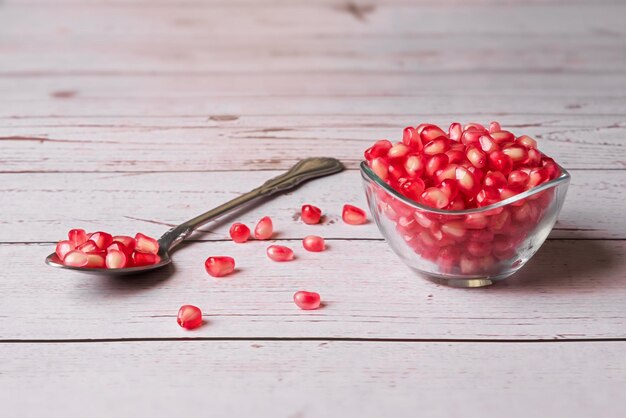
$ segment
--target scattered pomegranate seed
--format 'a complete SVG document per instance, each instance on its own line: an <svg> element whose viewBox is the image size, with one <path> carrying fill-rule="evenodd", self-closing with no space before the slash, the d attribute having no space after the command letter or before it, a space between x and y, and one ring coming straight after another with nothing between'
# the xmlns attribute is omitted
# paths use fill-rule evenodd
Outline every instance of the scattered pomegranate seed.
<svg viewBox="0 0 626 418"><path fill-rule="evenodd" d="M294 302L300 309L305 310L314 310L319 308L321 301L319 293L304 291L298 291L293 295Z"/></svg>
<svg viewBox="0 0 626 418"><path fill-rule="evenodd" d="M294 255L293 251L289 247L278 245L270 245L266 251L267 256L272 260L277 262L281 262L290 261L294 259Z"/></svg>
<svg viewBox="0 0 626 418"><path fill-rule="evenodd" d="M159 244L157 240L140 233L137 233L135 237L136 244L135 249L136 252L144 253L149 254L158 254L159 248Z"/></svg>
<svg viewBox="0 0 626 418"><path fill-rule="evenodd" d="M273 224L271 218L266 216L259 221L254 230L254 235L256 239L261 240L265 240L270 239L273 233Z"/></svg>
<svg viewBox="0 0 626 418"><path fill-rule="evenodd" d="M66 254L63 260L63 263L68 266L79 267L84 267L88 264L89 260L87 254L77 250L72 250Z"/></svg>
<svg viewBox="0 0 626 418"><path fill-rule="evenodd" d="M136 242L135 239L129 236L114 236L112 240L113 244L114 243L118 242L124 245L130 252L134 251L136 246Z"/></svg>
<svg viewBox="0 0 626 418"><path fill-rule="evenodd" d="M103 250L107 248L112 242L112 236L109 234L105 232L98 231L93 233L89 236L89 240L92 240L96 245L99 249Z"/></svg>
<svg viewBox="0 0 626 418"><path fill-rule="evenodd" d="M317 207L312 205L307 204L302 206L301 211L301 217L304 223L311 225L319 223L321 218L321 209Z"/></svg>
<svg viewBox="0 0 626 418"><path fill-rule="evenodd" d="M201 311L198 307L191 305L182 305L178 312L177 319L178 323L181 327L189 330L194 329L202 325L203 320Z"/></svg>
<svg viewBox="0 0 626 418"><path fill-rule="evenodd" d="M73 248L76 248L86 242L88 239L87 233L82 229L73 229L68 232L68 239L72 244Z"/></svg>
<svg viewBox="0 0 626 418"><path fill-rule="evenodd" d="M88 263L84 266L86 267L91 268L106 268L106 265L105 258L103 255L96 253L89 253L91 254L87 254L88 259Z"/></svg>
<svg viewBox="0 0 626 418"><path fill-rule="evenodd" d="M313 235L309 235L311 236L306 236L303 240L303 246L307 251L314 252L322 252L325 248L325 240L321 237Z"/></svg>
<svg viewBox="0 0 626 418"><path fill-rule="evenodd" d="M353 205L346 204L343 206L342 217L343 221L347 224L353 225L357 225L364 224L367 220L365 211Z"/></svg>
<svg viewBox="0 0 626 418"><path fill-rule="evenodd" d="M77 247L76 249L85 253L89 253L98 252L102 250L96 245L96 244L93 240L88 240L82 244Z"/></svg>
<svg viewBox="0 0 626 418"><path fill-rule="evenodd" d="M222 277L230 274L234 271L235 267L235 261L232 257L226 256L213 256L207 258L205 262L205 268L208 274L214 277Z"/></svg>
<svg viewBox="0 0 626 418"><path fill-rule="evenodd" d="M236 243L242 243L246 242L249 238L251 233L249 228L245 224L239 223L234 223L230 228L229 233L232 240Z"/></svg>
<svg viewBox="0 0 626 418"><path fill-rule="evenodd" d="M132 256L132 262L133 266L142 266L158 264L160 262L160 258L158 255L138 252L134 252Z"/></svg>
<svg viewBox="0 0 626 418"><path fill-rule="evenodd" d="M63 240L65 241L59 241L56 247L55 251L60 260L63 261L66 255L74 249L74 245L71 241L67 240Z"/></svg>

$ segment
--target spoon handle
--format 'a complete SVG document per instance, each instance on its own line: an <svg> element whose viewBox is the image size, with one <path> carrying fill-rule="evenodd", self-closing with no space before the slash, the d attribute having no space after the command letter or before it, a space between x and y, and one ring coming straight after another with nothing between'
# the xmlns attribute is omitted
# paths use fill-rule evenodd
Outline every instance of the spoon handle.
<svg viewBox="0 0 626 418"><path fill-rule="evenodd" d="M269 196L295 187L304 181L336 173L343 170L343 166L339 160L332 158L308 158L300 161L286 172L267 181L257 188L187 221L167 231L159 240L160 247L169 251L189 236L195 230L207 223L227 213L239 208L256 199Z"/></svg>

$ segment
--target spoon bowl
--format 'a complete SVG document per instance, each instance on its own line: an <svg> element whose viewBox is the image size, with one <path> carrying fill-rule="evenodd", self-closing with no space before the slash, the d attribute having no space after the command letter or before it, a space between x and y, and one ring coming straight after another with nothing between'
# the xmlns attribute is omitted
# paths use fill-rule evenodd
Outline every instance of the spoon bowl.
<svg viewBox="0 0 626 418"><path fill-rule="evenodd" d="M175 227L169 230L158 239L160 260L157 264L115 269L78 267L65 265L55 252L46 257L45 263L52 267L66 269L94 275L120 276L144 273L166 266L172 262L170 255L171 250L188 237L198 228L207 223L244 206L254 200L294 188L304 181L333 174L343 170L343 166L339 160L333 158L318 157L301 160L289 170L281 175L267 181L259 187Z"/></svg>

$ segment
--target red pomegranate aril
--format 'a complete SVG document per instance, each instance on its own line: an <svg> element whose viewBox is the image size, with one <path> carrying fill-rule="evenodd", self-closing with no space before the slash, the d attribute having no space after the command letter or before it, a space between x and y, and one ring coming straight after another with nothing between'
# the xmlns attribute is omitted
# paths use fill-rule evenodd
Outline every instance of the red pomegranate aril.
<svg viewBox="0 0 626 418"><path fill-rule="evenodd" d="M467 160L466 154L463 151L450 149L444 153L448 156L448 160L450 164L459 164Z"/></svg>
<svg viewBox="0 0 626 418"><path fill-rule="evenodd" d="M278 262L283 262L290 261L294 259L294 255L293 251L289 247L278 245L270 245L266 250L267 256L272 260Z"/></svg>
<svg viewBox="0 0 626 418"><path fill-rule="evenodd" d="M527 187L531 188L539 185L549 180L549 176L548 171L544 168L536 168L531 170L529 177Z"/></svg>
<svg viewBox="0 0 626 418"><path fill-rule="evenodd" d="M505 200L511 197L515 196L524 191L525 188L518 185L508 185L498 190L500 195L499 199L500 201ZM515 206L519 204L519 202L512 202L511 205Z"/></svg>
<svg viewBox="0 0 626 418"><path fill-rule="evenodd" d="M301 217L304 223L310 225L318 224L320 221L322 212L320 208L309 204L304 204L301 209Z"/></svg>
<svg viewBox="0 0 626 418"><path fill-rule="evenodd" d="M470 241L465 247L470 255L477 257L483 257L489 255L491 252L491 244L488 242L482 242Z"/></svg>
<svg viewBox="0 0 626 418"><path fill-rule="evenodd" d="M441 231L445 234L454 238L457 239L461 238L465 236L467 232L464 221L459 220L457 221L452 221L445 223L441 225Z"/></svg>
<svg viewBox="0 0 626 418"><path fill-rule="evenodd" d="M464 199L462 195L458 195L443 209L450 210L462 210L466 209L466 204Z"/></svg>
<svg viewBox="0 0 626 418"><path fill-rule="evenodd" d="M134 238L129 236L114 236L112 240L113 243L118 242L123 244L131 253L135 250L136 242Z"/></svg>
<svg viewBox="0 0 626 418"><path fill-rule="evenodd" d="M424 228L430 228L435 222L434 220L430 219L426 213L420 211L416 211L413 216L417 223Z"/></svg>
<svg viewBox="0 0 626 418"><path fill-rule="evenodd" d="M265 240L270 239L273 233L273 224L271 218L266 216L259 221L255 227L254 232L254 237L258 240Z"/></svg>
<svg viewBox="0 0 626 418"><path fill-rule="evenodd" d="M473 257L465 256L467 255L462 255L460 259L459 265L462 273L465 274L474 274L480 272L480 263L478 259Z"/></svg>
<svg viewBox="0 0 626 418"><path fill-rule="evenodd" d="M444 192L448 198L449 202L455 199L459 192L458 187L456 180L449 179L445 179L440 183L438 187L440 190Z"/></svg>
<svg viewBox="0 0 626 418"><path fill-rule="evenodd" d="M72 244L74 249L75 248L76 248L84 243L88 240L88 236L84 229L73 229L68 232L68 239Z"/></svg>
<svg viewBox="0 0 626 418"><path fill-rule="evenodd" d="M390 141L386 140L379 140L371 147L366 150L364 154L366 160L370 161L375 158L385 156L389 150L394 145Z"/></svg>
<svg viewBox="0 0 626 418"><path fill-rule="evenodd" d="M449 150L450 147L448 138L441 137L431 141L425 145L423 149L423 153L430 156L442 153L444 153Z"/></svg>
<svg viewBox="0 0 626 418"><path fill-rule="evenodd" d="M514 146L508 146L502 149L502 152L507 155L512 159L514 164L520 164L526 161L528 157L528 153L527 149L522 146L518 146L512 145Z"/></svg>
<svg viewBox="0 0 626 418"><path fill-rule="evenodd" d="M136 244L135 249L136 252L151 254L158 254L159 248L159 242L155 239L140 233L137 233L135 237Z"/></svg>
<svg viewBox="0 0 626 418"><path fill-rule="evenodd" d="M487 135L482 135L479 139L479 143L482 150L486 153L491 153L498 150L499 148L494 139L491 137Z"/></svg>
<svg viewBox="0 0 626 418"><path fill-rule="evenodd" d="M181 327L189 330L197 328L202 325L203 322L201 310L197 307L192 305L183 305L179 310L177 316L177 322Z"/></svg>
<svg viewBox="0 0 626 418"><path fill-rule="evenodd" d="M409 155L406 159L404 164L404 168L408 176L412 178L415 177L419 177L422 175L424 168L424 162L421 156L415 155ZM373 165L372 167L373 171L374 169Z"/></svg>
<svg viewBox="0 0 626 418"><path fill-rule="evenodd" d="M371 160L370 166L372 170L379 178L383 180L387 180L389 173L389 163L383 157L379 157Z"/></svg>
<svg viewBox="0 0 626 418"><path fill-rule="evenodd" d="M408 146L407 146L402 143L398 143L394 145L393 145L391 149L388 151L387 156L388 158L393 159L401 158L405 156L409 153L410 150Z"/></svg>
<svg viewBox="0 0 626 418"><path fill-rule="evenodd" d="M420 152L423 148L423 144L419 133L416 128L408 127L403 130L403 143L408 146L413 150Z"/></svg>
<svg viewBox="0 0 626 418"><path fill-rule="evenodd" d="M515 170L510 173L509 172L508 181L508 185L511 186L518 186L525 187L529 179L529 174L523 171L517 170Z"/></svg>
<svg viewBox="0 0 626 418"><path fill-rule="evenodd" d="M507 179L501 172L497 171L489 171L484 177L483 182L484 186L497 188L498 189L503 187L507 185Z"/></svg>
<svg viewBox="0 0 626 418"><path fill-rule="evenodd" d="M94 241L98 248L102 250L106 249L112 242L113 238L110 234L109 234L105 232L99 231L93 233L89 236L89 240L90 240Z"/></svg>
<svg viewBox="0 0 626 418"><path fill-rule="evenodd" d="M449 138L452 140L456 141L460 141L463 131L462 127L460 123L452 123L449 128Z"/></svg>
<svg viewBox="0 0 626 418"><path fill-rule="evenodd" d="M506 131L501 131L499 132L491 132L490 135L493 140L499 145L507 143L512 142L515 140L515 136L510 132Z"/></svg>
<svg viewBox="0 0 626 418"><path fill-rule="evenodd" d="M464 222L466 228L471 229L483 229L489 224L489 220L484 214L476 213L474 214L470 214L466 215Z"/></svg>
<svg viewBox="0 0 626 418"><path fill-rule="evenodd" d="M417 178L413 180L407 180L402 183L399 188L402 194L412 199L418 201L425 188L424 180Z"/></svg>
<svg viewBox="0 0 626 418"><path fill-rule="evenodd" d="M489 165L489 169L499 171L506 176L512 171L513 165L513 160L507 155L501 151L494 151L488 155Z"/></svg>
<svg viewBox="0 0 626 418"><path fill-rule="evenodd" d="M55 251L55 252L61 261L63 261L66 255L70 252L75 248L73 243L68 240L58 241Z"/></svg>
<svg viewBox="0 0 626 418"><path fill-rule="evenodd" d="M465 130L462 135L461 140L461 142L465 145L476 144L478 143L481 136L483 136L489 133L485 130L477 130L473 129L471 130Z"/></svg>
<svg viewBox="0 0 626 418"><path fill-rule="evenodd" d="M490 205L498 202L500 195L498 189L489 186L485 186L478 192L476 196L476 200L478 204L478 206L482 207Z"/></svg>
<svg viewBox="0 0 626 418"><path fill-rule="evenodd" d="M459 189L462 193L468 196L472 197L476 195L480 189L480 184L475 175L469 170L463 167L457 167L455 174L456 174L456 179L458 183Z"/></svg>
<svg viewBox="0 0 626 418"><path fill-rule="evenodd" d="M525 147L526 148L531 149L536 149L537 147L537 141L532 138L526 135L522 135L515 140L516 143Z"/></svg>
<svg viewBox="0 0 626 418"><path fill-rule="evenodd" d="M110 269L115 269L122 268L126 267L128 263L128 259L124 252L115 249L111 249L107 251L105 261L106 267Z"/></svg>
<svg viewBox="0 0 626 418"><path fill-rule="evenodd" d="M421 138L425 148L427 143L436 139L440 137L446 137L446 133L438 127L434 125L430 125L423 128L420 133Z"/></svg>
<svg viewBox="0 0 626 418"><path fill-rule="evenodd" d="M499 233L503 231L507 228L510 223L510 213L507 209L496 215L491 216L489 222L489 229L495 233Z"/></svg>
<svg viewBox="0 0 626 418"><path fill-rule="evenodd" d="M443 208L448 205L450 200L446 194L440 189L435 187L430 187L423 192L420 199L421 203L431 207L439 209Z"/></svg>
<svg viewBox="0 0 626 418"><path fill-rule="evenodd" d="M307 251L314 252L322 252L325 248L325 241L322 237L318 236L311 235L307 236L303 240L303 246Z"/></svg>
<svg viewBox="0 0 626 418"><path fill-rule="evenodd" d="M438 154L434 155L427 160L425 172L428 177L432 177L437 171L443 168L448 165L449 161L447 155L442 153L443 154Z"/></svg>
<svg viewBox="0 0 626 418"><path fill-rule="evenodd" d="M501 131L501 127L500 123L496 121L492 121L489 126L489 132L492 133Z"/></svg>
<svg viewBox="0 0 626 418"><path fill-rule="evenodd" d="M442 169L437 171L435 174L434 179L436 183L440 183L445 180L456 180L456 168L459 166L456 164L452 164L450 163Z"/></svg>
<svg viewBox="0 0 626 418"><path fill-rule="evenodd" d="M63 264L67 266L78 267L84 267L87 265L89 260L87 254L77 250L73 250L68 252L63 259Z"/></svg>
<svg viewBox="0 0 626 418"><path fill-rule="evenodd" d="M464 128L465 131L470 130L476 130L483 131L487 131L487 130L484 125L480 124L481 123L470 122L465 125Z"/></svg>
<svg viewBox="0 0 626 418"><path fill-rule="evenodd" d="M293 298L294 302L300 309L305 310L314 310L319 308L321 302L320 295L315 292L303 291L299 291L294 294Z"/></svg>
<svg viewBox="0 0 626 418"><path fill-rule="evenodd" d="M488 229L475 229L473 230L468 230L467 238L472 241L483 242L489 242L493 241L495 234Z"/></svg>
<svg viewBox="0 0 626 418"><path fill-rule="evenodd" d="M142 266L158 264L160 262L160 258L158 255L146 253L134 252L132 256L132 266Z"/></svg>
<svg viewBox="0 0 626 418"><path fill-rule="evenodd" d="M89 253L98 252L101 250L96 244L93 240L88 240L76 248L76 249L85 253Z"/></svg>
<svg viewBox="0 0 626 418"><path fill-rule="evenodd" d="M249 227L242 223L234 223L229 230L229 234L233 242L238 243L245 243L250 237L251 233Z"/></svg>
<svg viewBox="0 0 626 418"><path fill-rule="evenodd" d="M235 261L232 257L226 256L214 256L208 257L205 261L205 269L208 274L214 277L222 277L230 274L234 272L235 266Z"/></svg>
<svg viewBox="0 0 626 418"><path fill-rule="evenodd" d="M91 254L87 254L88 259L88 263L84 266L86 267L91 268L106 268L105 256L101 254L97 253L89 253Z"/></svg>
<svg viewBox="0 0 626 418"><path fill-rule="evenodd" d="M133 251L120 242L114 242L108 247L107 248L107 252L111 250L115 250L123 252L126 256L128 260L131 260L132 255Z"/></svg>
<svg viewBox="0 0 626 418"><path fill-rule="evenodd" d="M528 157L526 162L527 166L529 166L533 167L539 165L541 162L542 155L541 152L535 149L529 149L528 152Z"/></svg>
<svg viewBox="0 0 626 418"><path fill-rule="evenodd" d="M479 168L484 168L487 164L487 157L485 153L474 146L468 146L466 154L467 159L471 162L474 167Z"/></svg>
<svg viewBox="0 0 626 418"><path fill-rule="evenodd" d="M351 225L360 225L366 223L367 219L365 211L353 205L345 204L342 211L342 218L345 223Z"/></svg>

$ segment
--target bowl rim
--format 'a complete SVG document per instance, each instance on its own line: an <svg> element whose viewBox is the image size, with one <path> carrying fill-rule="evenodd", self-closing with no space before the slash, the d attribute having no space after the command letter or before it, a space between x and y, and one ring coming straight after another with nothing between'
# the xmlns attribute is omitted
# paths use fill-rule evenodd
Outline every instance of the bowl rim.
<svg viewBox="0 0 626 418"><path fill-rule="evenodd" d="M390 186L374 173L372 169L368 166L367 161L363 160L360 164L360 168L361 174L364 179L372 181L382 188L389 194L408 205L426 212L447 215L461 215L481 213L502 207L533 195L540 192L570 181L571 177L568 171L559 164L555 162L561 171L561 175L556 178L513 196L490 205L482 207L460 210L449 210L432 208L421 204L401 194Z"/></svg>

